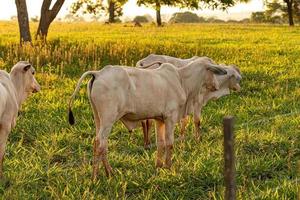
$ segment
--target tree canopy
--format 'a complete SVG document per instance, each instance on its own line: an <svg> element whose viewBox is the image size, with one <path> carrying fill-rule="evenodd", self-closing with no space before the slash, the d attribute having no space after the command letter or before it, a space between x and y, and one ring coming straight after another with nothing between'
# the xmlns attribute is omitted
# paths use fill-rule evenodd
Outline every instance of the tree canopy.
<svg viewBox="0 0 300 200"><path fill-rule="evenodd" d="M293 21L300 22L300 0L281 0L283 1L278 0L274 0L271 2L266 2L266 9L265 14L268 21L272 21L272 19L280 17L285 21L289 20L290 24L292 24L295 22Z"/></svg>
<svg viewBox="0 0 300 200"><path fill-rule="evenodd" d="M205 22L205 19L204 18L200 18L197 14L190 12L176 12L178 13L174 13L169 21L171 23L194 23Z"/></svg>
<svg viewBox="0 0 300 200"><path fill-rule="evenodd" d="M107 3L103 0L76 0L71 6L71 13L75 14L79 12L83 14L101 15L107 15L108 13L109 19L108 17L108 22L113 23L117 21L117 18L123 15L123 5L128 1L126 0L107 0Z"/></svg>
<svg viewBox="0 0 300 200"><path fill-rule="evenodd" d="M145 23L149 22L148 18L145 16L136 16L133 20L133 22L144 23Z"/></svg>

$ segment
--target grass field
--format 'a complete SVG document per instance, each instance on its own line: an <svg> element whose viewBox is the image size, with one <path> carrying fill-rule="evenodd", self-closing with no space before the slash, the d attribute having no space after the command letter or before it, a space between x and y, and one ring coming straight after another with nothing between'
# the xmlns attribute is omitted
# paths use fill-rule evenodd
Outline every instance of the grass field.
<svg viewBox="0 0 300 200"><path fill-rule="evenodd" d="M223 138L221 125L223 116L232 115L236 116L235 137L238 199L297 199L297 163L300 157L300 28L263 25L177 25L160 28L148 26L142 28L126 27L119 25L105 25L84 23L80 24L55 24L51 27L48 44L44 46L37 44L33 47L18 48L18 40L17 23L0 22L0 67L9 70L12 65L19 60L30 60L38 71L37 78L43 90L29 99L24 105L16 127L10 135L4 167L6 179L0 186L0 196L4 199L222 199L224 191L223 176ZM115 125L109 138L109 158L116 175L107 179L102 167L98 182L92 183L91 176L92 143L95 133L91 109L86 96L86 89L82 89L74 104L74 112L77 122L73 128L67 124L67 102L81 73L89 69L100 69L107 64L135 65L136 61L150 53L164 54L186 58L195 55L206 55L218 62L238 65L243 73L242 91L209 103L204 109L202 119L203 142L198 143L192 139L193 132L191 122L188 129L189 136L183 145L175 144L172 170L155 169L154 160L156 153L155 146L149 150L143 150L142 130L137 128L131 135L120 122ZM154 132L151 141L155 142Z"/></svg>

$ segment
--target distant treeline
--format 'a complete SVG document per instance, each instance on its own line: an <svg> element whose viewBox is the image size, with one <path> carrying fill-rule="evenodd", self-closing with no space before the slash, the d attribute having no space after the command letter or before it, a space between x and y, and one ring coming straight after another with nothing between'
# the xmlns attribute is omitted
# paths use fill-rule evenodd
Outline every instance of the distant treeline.
<svg viewBox="0 0 300 200"><path fill-rule="evenodd" d="M288 19L286 15L270 15L270 12L266 11L258 12L253 12L249 18L245 18L240 20L228 19L230 20L223 20L219 18L215 17L203 17L196 14L192 12L186 11L188 12L178 12L173 14L170 19L165 19L164 22L169 24L176 23L265 23L280 24L284 24L288 23ZM135 17L131 19L127 17L122 20L119 18L116 19L115 23L128 23L132 22L141 23L155 23L155 21L151 15L147 14L145 15L140 15ZM80 16L75 16L71 14L67 14L64 18L57 18L56 21L67 22L83 22L87 21L84 17ZM294 21L297 23L300 23L300 15L298 16L295 15ZM38 16L30 18L30 21L35 22L39 21ZM89 21L101 21L100 18L92 17ZM12 16L10 20L17 20L17 16Z"/></svg>

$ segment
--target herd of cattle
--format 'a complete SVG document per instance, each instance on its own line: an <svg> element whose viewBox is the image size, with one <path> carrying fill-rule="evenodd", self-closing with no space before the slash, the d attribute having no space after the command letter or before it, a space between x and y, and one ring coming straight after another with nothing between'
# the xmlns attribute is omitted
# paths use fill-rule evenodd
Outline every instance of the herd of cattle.
<svg viewBox="0 0 300 200"><path fill-rule="evenodd" d="M101 160L108 176L112 174L112 169L107 159L108 143L108 136L115 121L121 120L126 127L130 131L142 124L144 136L144 145L146 149L150 144L150 129L153 119L156 124L156 140L157 150L156 167L163 167L170 168L172 163L171 159L174 140L174 130L177 123L181 123L180 138L183 139L189 115L194 115L195 135L196 139L200 140L200 116L202 108L209 100L218 98L230 94L230 90L240 91L241 72L235 65L218 64L208 57L201 57L195 56L189 59L183 59L162 55L152 54L137 62L136 67L118 66L109 65L98 71L89 71L84 73L79 80L76 88L69 102L69 120L70 124L76 123L71 109L73 101L80 88L82 82L89 74L93 77L88 84L88 96L93 112L96 129L96 136L94 143L93 173L91 178L96 179L99 172L99 164ZM35 71L31 64L25 61L20 61L12 68L10 74L0 69L0 177L2 177L3 160L7 139L11 130L16 124L17 115L22 103L32 93L38 92L41 88L34 77Z"/></svg>

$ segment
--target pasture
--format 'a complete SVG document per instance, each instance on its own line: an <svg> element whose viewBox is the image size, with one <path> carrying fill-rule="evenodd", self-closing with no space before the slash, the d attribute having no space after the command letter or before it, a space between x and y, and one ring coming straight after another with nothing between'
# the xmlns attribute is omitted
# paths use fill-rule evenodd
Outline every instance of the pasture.
<svg viewBox="0 0 300 200"><path fill-rule="evenodd" d="M300 156L300 27L271 26L267 25L233 25L223 24L175 25L158 28L150 25L141 28L127 27L121 25L103 25L95 23L80 23L76 24L54 23L50 28L47 45L37 44L20 48L18 44L17 22L0 22L0 68L9 70L12 65L20 60L30 60L37 70L37 78L43 90L29 99L22 108L17 126L10 135L4 163L4 173L7 179L0 184L0 195L4 199L222 199L224 191L223 182L223 147L222 118L226 115L234 115L236 119L235 129L236 143L237 195L239 199L296 199L297 193L297 164ZM83 72L90 69L99 69L108 64L118 64L134 66L137 61L150 53L165 54L185 58L206 55L219 63L236 64L241 69L243 76L241 92L232 94L210 103L204 108L202 118L202 142L196 142L193 138L192 119L189 124L187 137L183 144L177 142L174 147L173 165L171 170L156 169L154 164L156 152L155 145L149 150L143 150L143 140L141 128L130 134L120 122L115 125L109 137L109 151L108 158L115 172L113 177L107 179L102 166L98 182L91 182L93 143L95 132L91 109L87 98L85 86L81 90L73 107L76 123L72 128L67 122L67 103L78 79ZM154 131L150 140L155 143ZM36 24L32 24L33 30L36 30ZM174 136L178 138L178 128Z"/></svg>

